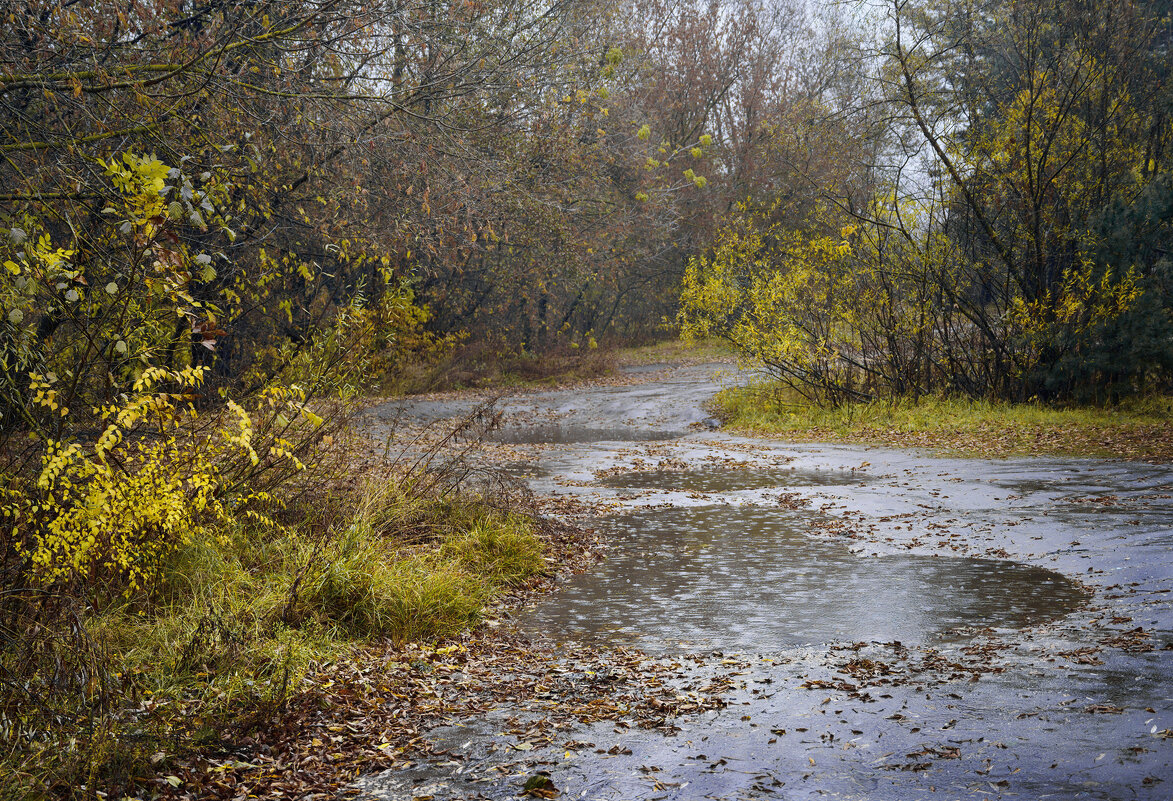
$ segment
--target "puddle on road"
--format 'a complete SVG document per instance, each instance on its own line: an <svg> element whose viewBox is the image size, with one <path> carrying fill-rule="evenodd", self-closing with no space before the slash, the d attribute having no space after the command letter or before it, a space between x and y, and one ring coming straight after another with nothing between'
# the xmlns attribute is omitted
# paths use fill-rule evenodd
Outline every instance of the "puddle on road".
<svg viewBox="0 0 1173 801"><path fill-rule="evenodd" d="M850 470L820 470L797 468L761 468L749 466L743 467L709 468L682 470L651 470L616 473L599 480L597 485L612 488L637 489L659 489L669 491L704 492L729 492L767 488L859 486L875 479L863 473Z"/></svg>
<svg viewBox="0 0 1173 801"><path fill-rule="evenodd" d="M522 461L513 461L495 465L491 470L509 478L522 481L549 476L550 470L534 462Z"/></svg>
<svg viewBox="0 0 1173 801"><path fill-rule="evenodd" d="M1058 573L1021 563L980 559L902 555L864 558L851 553L844 544L813 537L804 532L804 516L773 508L725 506L638 512L601 521L616 544L607 560L589 573L577 576L518 620L524 630L556 640L587 639L634 645L653 652L683 652L710 649L767 652L790 646L835 641L930 641L960 627L1019 628L1055 619L1077 608L1086 598L1079 586Z"/></svg>
<svg viewBox="0 0 1173 801"><path fill-rule="evenodd" d="M516 427L506 427L491 434L488 438L494 441L511 444L569 444L620 441L653 441L673 439L686 435L686 431L660 431L630 428L603 428L571 425L543 424L534 426Z"/></svg>

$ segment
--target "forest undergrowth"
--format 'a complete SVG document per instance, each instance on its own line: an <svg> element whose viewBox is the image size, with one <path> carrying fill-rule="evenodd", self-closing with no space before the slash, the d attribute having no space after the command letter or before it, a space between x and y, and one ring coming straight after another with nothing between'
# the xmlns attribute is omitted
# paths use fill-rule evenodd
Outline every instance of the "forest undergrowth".
<svg viewBox="0 0 1173 801"><path fill-rule="evenodd" d="M613 374L618 362L619 352L615 347L598 347L574 348L564 345L539 353L495 350L474 344L463 344L452 348L428 360L406 365L378 389L388 395L407 395L467 389L543 387L590 380Z"/></svg>

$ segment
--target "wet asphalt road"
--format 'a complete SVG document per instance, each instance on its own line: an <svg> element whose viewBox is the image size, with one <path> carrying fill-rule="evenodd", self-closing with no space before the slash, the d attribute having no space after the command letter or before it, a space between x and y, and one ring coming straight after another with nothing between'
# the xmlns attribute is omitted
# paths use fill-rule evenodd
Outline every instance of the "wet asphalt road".
<svg viewBox="0 0 1173 801"><path fill-rule="evenodd" d="M381 798L515 798L526 771L546 770L564 798L630 799L849 798L853 799L968 798L1173 799L1173 469L1136 463L1046 458L1000 460L956 459L892 449L747 440L693 426L708 415L702 406L724 379L721 366L667 369L649 383L528 395L503 401L507 427L497 436L529 463L517 468L538 495L579 497L609 512L596 523L615 543L608 561L574 578L513 621L535 639L555 643L569 666L579 641L637 647L674 666L682 692L719 670L733 681L725 709L676 719L673 734L599 722L564 735L599 748L541 748L520 756L501 733L518 711L504 707L432 734L459 757L365 779L363 792ZM418 403L406 412L420 419L458 415L465 401Z"/></svg>

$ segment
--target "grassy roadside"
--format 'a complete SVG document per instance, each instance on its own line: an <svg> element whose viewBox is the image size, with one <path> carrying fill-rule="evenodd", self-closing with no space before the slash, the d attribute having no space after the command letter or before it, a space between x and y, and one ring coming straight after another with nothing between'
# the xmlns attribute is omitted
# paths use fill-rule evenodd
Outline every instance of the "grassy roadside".
<svg viewBox="0 0 1173 801"><path fill-rule="evenodd" d="M828 441L926 448L953 455L1001 457L1043 454L1078 457L1108 457L1162 463L1173 462L1173 402L1166 398L1150 398L1111 408L1050 408L1035 404L1016 404L933 397L912 401L860 403L832 409L816 407L767 383L723 390L713 401L715 411L732 431L804 441Z"/></svg>
<svg viewBox="0 0 1173 801"><path fill-rule="evenodd" d="M84 607L76 617L75 643L46 627L44 640L30 639L27 653L45 665L5 663L4 681L25 676L24 692L5 693L6 749L0 756L0 799L92 797L96 789L115 797L152 796L173 788L176 774L215 779L190 770L247 741L287 713L290 699L318 696L326 676L368 660L367 651L435 641L474 626L497 596L521 588L547 569L539 521L486 500L413 493L410 485L385 476L356 487L326 486L283 511L276 526L242 517L233 527L203 530L167 559L152 590L129 597L117 595Z"/></svg>
<svg viewBox="0 0 1173 801"><path fill-rule="evenodd" d="M483 348L462 346L435 359L406 367L401 374L380 384L378 393L390 396L414 395L467 389L548 387L593 379L610 374L615 367L614 352L609 349L584 347L559 349L539 356L526 353L496 353Z"/></svg>

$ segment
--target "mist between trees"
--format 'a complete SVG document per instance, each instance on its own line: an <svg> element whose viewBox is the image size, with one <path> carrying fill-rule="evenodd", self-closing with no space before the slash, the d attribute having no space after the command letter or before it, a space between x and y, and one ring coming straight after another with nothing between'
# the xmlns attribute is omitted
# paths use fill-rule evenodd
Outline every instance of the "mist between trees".
<svg viewBox="0 0 1173 801"><path fill-rule="evenodd" d="M176 660L211 681L200 647L245 640L237 601L204 618L176 607L176 574L232 561L245 588L256 545L279 576L265 585L271 612L247 617L248 636L270 644L248 658L260 677L314 649L304 621L341 626L354 615L344 591L319 608L304 609L303 577L348 559L356 523L315 522L300 530L287 498L302 512L335 493L347 400L443 363L564 357L605 344L680 334L719 337L818 404L939 393L989 398L1098 401L1167 388L1173 361L1170 308L1173 187L1168 174L1173 26L1168 2L959 2L926 0L871 3L441 0L378 2L354 0L24 0L0 4L0 467L4 738L54 754L52 727L89 726L71 770L98 776L118 751L110 662L97 632L119 628L101 615L139 615L192 623ZM382 505L409 510L380 531L450 530L446 494L415 495L410 474ZM527 526L491 513L460 513L474 530L508 530L533 570Z"/></svg>

